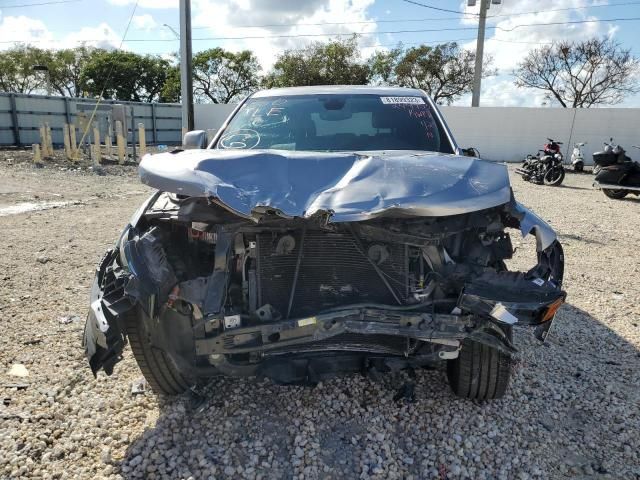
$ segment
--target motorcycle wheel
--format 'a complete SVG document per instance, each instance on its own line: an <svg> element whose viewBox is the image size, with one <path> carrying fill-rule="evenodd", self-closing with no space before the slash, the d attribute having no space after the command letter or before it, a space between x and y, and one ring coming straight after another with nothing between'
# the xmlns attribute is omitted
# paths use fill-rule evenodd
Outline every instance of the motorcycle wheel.
<svg viewBox="0 0 640 480"><path fill-rule="evenodd" d="M595 165L593 169L593 174L598 174L600 171L601 170L601 166L599 165Z"/></svg>
<svg viewBox="0 0 640 480"><path fill-rule="evenodd" d="M574 164L574 171L579 173L583 172L584 168L584 166L583 162L578 162Z"/></svg>
<svg viewBox="0 0 640 480"><path fill-rule="evenodd" d="M565 171L563 167L553 167L546 171L543 178L544 184L550 186L557 186L561 184L564 179L565 175Z"/></svg>
<svg viewBox="0 0 640 480"><path fill-rule="evenodd" d="M616 189L617 190L611 189L602 189L603 193L609 198L614 199L623 199L628 193L628 191Z"/></svg>

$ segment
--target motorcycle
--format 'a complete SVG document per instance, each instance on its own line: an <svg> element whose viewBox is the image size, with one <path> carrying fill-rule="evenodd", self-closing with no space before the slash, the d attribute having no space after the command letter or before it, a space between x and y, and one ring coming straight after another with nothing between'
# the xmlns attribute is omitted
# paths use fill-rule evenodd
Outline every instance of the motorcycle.
<svg viewBox="0 0 640 480"><path fill-rule="evenodd" d="M582 147L587 144L585 142L581 142L579 143L575 143L574 146L571 157L571 164L575 172L583 172L585 163L584 162L584 156L582 151Z"/></svg>
<svg viewBox="0 0 640 480"><path fill-rule="evenodd" d="M618 162L618 157L620 153L619 149L622 149L622 156L620 159L621 162L624 161L625 151L618 145L614 144L613 138L609 138L609 142L603 142L603 151L599 152L596 152L593 154L594 162L593 174L597 175L603 166L607 166L612 165ZM597 157L599 163L594 163Z"/></svg>
<svg viewBox="0 0 640 480"><path fill-rule="evenodd" d="M527 155L521 167L515 170L517 174L521 175L524 180L540 185L557 186L561 184L565 176L565 171L563 165L563 157L560 148L561 143L548 138L548 143L544 144L544 148L539 150L537 155Z"/></svg>
<svg viewBox="0 0 640 480"><path fill-rule="evenodd" d="M605 143L605 150L601 152L597 152L593 154L594 163L598 170L593 186L598 189L601 189L608 198L615 199L621 199L625 197L629 194L640 195L640 164L629 157L621 146L617 145L613 146L612 138L610 143ZM632 147L640 149L640 145Z"/></svg>

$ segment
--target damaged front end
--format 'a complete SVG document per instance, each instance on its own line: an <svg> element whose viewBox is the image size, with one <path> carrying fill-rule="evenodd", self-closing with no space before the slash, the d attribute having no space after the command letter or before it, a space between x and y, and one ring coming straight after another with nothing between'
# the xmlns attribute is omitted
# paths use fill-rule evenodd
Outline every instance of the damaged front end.
<svg viewBox="0 0 640 480"><path fill-rule="evenodd" d="M554 232L546 223L512 199L508 203L476 211L444 216L419 216L394 212L358 221L332 222L332 212L319 210L307 217L288 217L273 208L255 209L251 218L242 215L213 198L158 193L149 200L124 231L115 248L109 250L99 266L94 284L84 343L94 375L101 367L109 375L121 357L131 325L143 322L148 342L191 382L214 374L263 375L287 383L325 374L362 369L364 364L390 368L456 359L466 338L508 353L515 352L510 333L514 324L533 325L537 339L544 341L556 312L566 297L562 288L563 252ZM525 272L508 271L505 264L514 254L508 229L536 235L537 264Z"/></svg>

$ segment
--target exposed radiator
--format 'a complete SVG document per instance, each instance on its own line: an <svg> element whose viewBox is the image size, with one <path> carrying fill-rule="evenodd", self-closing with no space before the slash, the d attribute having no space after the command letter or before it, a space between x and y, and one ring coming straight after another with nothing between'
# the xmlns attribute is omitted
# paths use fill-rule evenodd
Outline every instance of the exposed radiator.
<svg viewBox="0 0 640 480"><path fill-rule="evenodd" d="M291 312L291 318L314 314L331 307L366 302L397 305L396 297L404 302L408 295L407 264L406 245L357 242L351 233L337 233L315 230L306 230L303 241L301 231L275 235L264 233L257 235L258 305L270 304L284 316L286 315L301 244L302 254ZM372 258L395 293L394 297L368 258Z"/></svg>

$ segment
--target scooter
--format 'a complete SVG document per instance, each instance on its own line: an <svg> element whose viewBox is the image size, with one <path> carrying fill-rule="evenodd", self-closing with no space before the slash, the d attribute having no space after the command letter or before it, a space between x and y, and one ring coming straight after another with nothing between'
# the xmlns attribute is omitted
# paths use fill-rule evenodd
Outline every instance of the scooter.
<svg viewBox="0 0 640 480"><path fill-rule="evenodd" d="M521 167L515 170L517 174L521 175L524 180L532 183L553 186L557 186L561 184L565 176L565 171L563 165L563 157L560 151L560 146L563 142L558 142L548 138L548 143L545 144L543 150L539 150L537 156L527 155Z"/></svg>
<svg viewBox="0 0 640 480"><path fill-rule="evenodd" d="M580 143L575 143L574 146L571 157L571 164L575 172L583 172L585 163L584 162L584 158L582 148L587 142L582 142Z"/></svg>
<svg viewBox="0 0 640 480"><path fill-rule="evenodd" d="M617 199L621 199L625 197L629 194L640 195L640 164L627 156L625 150L619 145L613 146L611 142L610 144L604 144L611 148L607 148L602 152L593 153L594 164L599 167L599 171L596 176L593 185L596 189L601 189L608 198ZM640 145L632 147L640 149Z"/></svg>

